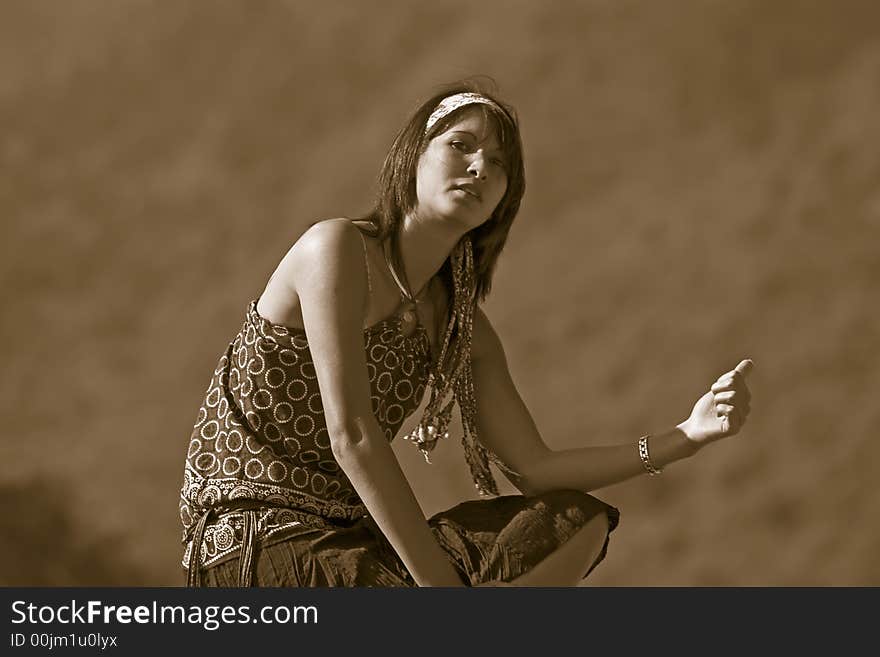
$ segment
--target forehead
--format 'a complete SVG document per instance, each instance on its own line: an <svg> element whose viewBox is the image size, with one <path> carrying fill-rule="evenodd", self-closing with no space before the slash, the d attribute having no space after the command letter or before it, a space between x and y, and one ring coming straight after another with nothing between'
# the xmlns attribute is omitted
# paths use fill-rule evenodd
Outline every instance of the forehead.
<svg viewBox="0 0 880 657"><path fill-rule="evenodd" d="M475 104L466 107L455 113L453 118L449 122L436 136L438 137L453 132L466 132L475 136L479 141L492 142L496 147L499 143L498 130L495 120L491 117L490 113L480 106Z"/></svg>

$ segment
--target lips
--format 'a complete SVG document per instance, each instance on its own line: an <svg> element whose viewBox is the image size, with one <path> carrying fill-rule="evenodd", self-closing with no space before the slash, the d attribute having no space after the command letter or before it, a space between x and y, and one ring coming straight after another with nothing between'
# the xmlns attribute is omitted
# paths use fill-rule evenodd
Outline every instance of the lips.
<svg viewBox="0 0 880 657"><path fill-rule="evenodd" d="M454 189L463 191L467 193L478 200L481 200L481 196L479 191L475 187L471 185L458 185L453 188Z"/></svg>

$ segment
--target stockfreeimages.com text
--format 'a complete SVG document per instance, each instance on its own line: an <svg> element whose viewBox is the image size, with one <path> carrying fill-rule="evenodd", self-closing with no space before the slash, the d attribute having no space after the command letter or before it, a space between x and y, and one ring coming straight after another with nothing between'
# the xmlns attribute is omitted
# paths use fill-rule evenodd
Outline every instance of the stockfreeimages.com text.
<svg viewBox="0 0 880 657"><path fill-rule="evenodd" d="M225 624L261 623L266 624L318 624L318 609L314 606L264 606L252 613L251 606L189 605L161 605L154 600L151 605L108 605L98 600L90 600L83 603L73 600L68 604L56 605L38 605L20 600L12 602L13 624L29 623L34 624L91 624L95 623L144 624L191 624L203 626L205 630L213 631Z"/></svg>

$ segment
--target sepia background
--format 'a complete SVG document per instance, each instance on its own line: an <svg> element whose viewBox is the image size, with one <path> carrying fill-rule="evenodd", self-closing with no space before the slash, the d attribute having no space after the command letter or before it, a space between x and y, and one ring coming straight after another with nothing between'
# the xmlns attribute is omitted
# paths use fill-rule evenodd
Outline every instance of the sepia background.
<svg viewBox="0 0 880 657"><path fill-rule="evenodd" d="M640 477L596 493L623 511L606 560L587 582L602 586L880 585L880 406L876 399L880 377L880 10L876 2L787 0L411 2L7 0L0 5L0 171L2 343L0 474L0 585L180 585L177 498L189 433L214 365L282 255L311 221L367 211L384 152L408 114L440 85L469 75L488 74L521 115L529 187L485 308L504 342L513 375L548 444L556 448L626 442L681 422L715 377L752 357L753 414L743 432L654 477ZM456 440L442 446L429 466L408 442L394 444L427 515L474 495Z"/></svg>

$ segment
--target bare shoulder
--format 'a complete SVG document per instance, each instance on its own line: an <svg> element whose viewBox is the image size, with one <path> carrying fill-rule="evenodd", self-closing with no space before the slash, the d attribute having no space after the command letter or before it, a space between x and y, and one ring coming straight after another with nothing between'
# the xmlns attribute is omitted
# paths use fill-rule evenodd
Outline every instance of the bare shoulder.
<svg viewBox="0 0 880 657"><path fill-rule="evenodd" d="M350 266L362 261L362 240L360 231L349 219L335 218L318 222L311 226L297 241L291 249L289 256L299 268L305 267L311 270L316 267L321 268L328 266ZM358 256L351 262L353 253Z"/></svg>
<svg viewBox="0 0 880 657"><path fill-rule="evenodd" d="M314 293L323 294L322 290L340 289L354 298L362 296L361 286L357 283L363 280L365 269L360 231L350 220L341 218L321 221L314 224L306 230L287 252L270 278L258 303L258 313L272 322L290 326L302 326L302 298Z"/></svg>

